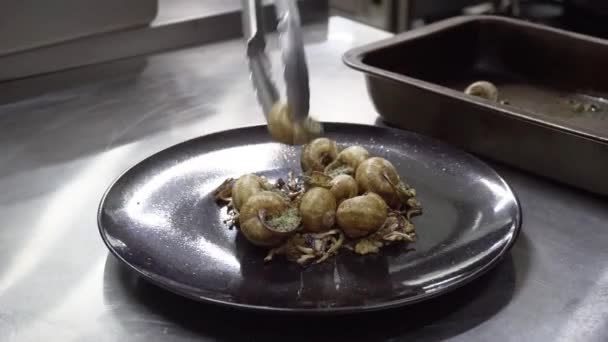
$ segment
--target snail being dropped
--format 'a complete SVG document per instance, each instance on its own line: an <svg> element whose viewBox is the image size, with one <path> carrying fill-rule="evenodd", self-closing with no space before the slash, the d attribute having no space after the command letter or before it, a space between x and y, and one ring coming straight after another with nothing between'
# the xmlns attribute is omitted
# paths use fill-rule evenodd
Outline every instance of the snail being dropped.
<svg viewBox="0 0 608 342"><path fill-rule="evenodd" d="M276 193L268 191L262 191L250 197L241 209L239 216L239 222L240 230L249 241L258 246L275 247L281 244L300 227L301 218L296 208L291 208L288 203L283 197Z"/></svg>
<svg viewBox="0 0 608 342"><path fill-rule="evenodd" d="M360 146L354 145L356 146L351 146L343 150L337 155L336 160L331 163L325 168L324 172L328 175L333 177L340 174L354 175L357 168L363 161L369 158L369 152L364 148Z"/></svg>
<svg viewBox="0 0 608 342"><path fill-rule="evenodd" d="M270 134L274 140L282 143L291 145L296 144L303 144L308 142L321 133L321 124L310 117L298 124L293 118L290 107L284 103L276 102L267 117L267 127Z"/></svg>
<svg viewBox="0 0 608 342"><path fill-rule="evenodd" d="M374 193L368 193L364 195L345 200L341 203L337 210L336 217L338 226L343 230L346 236L353 238L365 236L376 231L382 227L388 216L388 207L384 200L378 195Z"/></svg>
<svg viewBox="0 0 608 342"><path fill-rule="evenodd" d="M494 102L498 101L498 91L497 87L493 84L489 82L485 81L477 81L468 86L465 90L465 93L468 95L477 96Z"/></svg>
<svg viewBox="0 0 608 342"><path fill-rule="evenodd" d="M359 187L359 191L363 193L368 192L372 192L377 194L384 199L389 206L394 209L401 209L406 203L409 198L415 196L415 191L402 182L394 166L386 159L378 157L373 157L362 162L357 169L355 178Z"/></svg>
<svg viewBox="0 0 608 342"><path fill-rule="evenodd" d="M325 167L335 160L338 154L338 149L335 141L325 138L317 138L304 146L301 157L301 167L304 172L323 171Z"/></svg>
<svg viewBox="0 0 608 342"><path fill-rule="evenodd" d="M331 191L321 187L315 187L304 193L301 199L299 208L302 219L303 228L307 231L312 232L322 232L330 230L335 224L336 207L337 207L336 201Z"/></svg>
<svg viewBox="0 0 608 342"><path fill-rule="evenodd" d="M252 196L262 191L271 189L271 185L263 178L253 174L247 174L238 178L233 184L231 193L233 205L239 212L244 203Z"/></svg>

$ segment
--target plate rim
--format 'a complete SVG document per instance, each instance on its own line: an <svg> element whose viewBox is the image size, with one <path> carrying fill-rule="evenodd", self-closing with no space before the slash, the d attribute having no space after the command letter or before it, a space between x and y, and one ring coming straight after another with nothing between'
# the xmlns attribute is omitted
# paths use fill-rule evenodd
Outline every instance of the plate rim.
<svg viewBox="0 0 608 342"><path fill-rule="evenodd" d="M513 197L517 208L517 214L512 225L513 230L513 237L494 258L465 277L453 284L430 293L423 293L415 296L397 299L368 305L333 307L293 308L247 304L227 301L200 296L195 296L185 291L181 291L132 264L122 257L111 245L101 221L103 208L109 193L123 177L141 164L162 153L182 145L186 145L202 138L211 138L216 135L235 133L242 130L263 129L267 126L263 124L242 126L213 132L185 140L154 152L126 169L111 181L104 192L100 200L97 211L97 221L98 231L105 245L113 256L145 280L159 287L172 293L195 301L229 309L239 309L251 312L259 312L304 315L336 315L355 314L394 309L422 302L449 293L466 285L485 274L505 258L519 237L523 220L523 213L518 195L507 181L492 167L482 159L464 150L435 138L404 129L354 123L340 122L323 122L323 126L333 128L341 126L345 126L383 130L400 134L404 133L421 137L429 141L450 147L472 158L485 167L499 179Z"/></svg>

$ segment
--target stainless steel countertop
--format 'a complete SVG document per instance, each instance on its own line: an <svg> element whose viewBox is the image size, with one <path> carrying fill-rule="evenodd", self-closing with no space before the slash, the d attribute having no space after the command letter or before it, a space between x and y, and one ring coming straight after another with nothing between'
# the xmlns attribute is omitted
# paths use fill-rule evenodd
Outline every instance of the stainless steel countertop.
<svg viewBox="0 0 608 342"><path fill-rule="evenodd" d="M244 313L191 302L154 287L130 273L109 254L98 235L95 212L104 190L122 171L155 152L193 137L234 127L264 123L247 76L243 42L234 40L143 58L137 58L0 84L0 261L0 341L198 341L341 340L508 341L606 341L608 331L608 201L502 166L496 167L518 193L524 212L523 233L507 258L486 276L448 295L407 308L369 315L319 319L284 317ZM339 18L332 18L327 25L316 25L306 28L307 50L311 76L311 111L323 120L381 124L368 97L362 75L343 66L340 56L351 47L386 37L386 33Z"/></svg>

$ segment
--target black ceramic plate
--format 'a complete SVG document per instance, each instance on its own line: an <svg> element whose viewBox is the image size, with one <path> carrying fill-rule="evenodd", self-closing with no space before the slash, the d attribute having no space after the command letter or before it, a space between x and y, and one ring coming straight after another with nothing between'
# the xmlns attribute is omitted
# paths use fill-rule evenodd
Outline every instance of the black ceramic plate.
<svg viewBox="0 0 608 342"><path fill-rule="evenodd" d="M126 172L110 188L102 200L98 219L101 235L112 253L147 279L171 291L198 300L249 309L292 312L327 313L369 311L412 303L449 291L475 278L497 263L508 250L518 235L521 219L518 201L506 182L488 166L474 157L430 138L399 130L346 124L326 124L326 134L342 145L361 144L374 155L389 158L409 184L416 188L425 214L414 219L419 238L415 244L388 247L380 255L360 256L345 251L326 263L305 268L280 260L264 263L265 250L253 247L235 230L230 230L222 222L226 214L214 203L211 193L224 179L248 173L262 174L271 179L285 176L289 170L299 170L300 148L273 143L263 126L221 132L185 142L153 155Z"/></svg>

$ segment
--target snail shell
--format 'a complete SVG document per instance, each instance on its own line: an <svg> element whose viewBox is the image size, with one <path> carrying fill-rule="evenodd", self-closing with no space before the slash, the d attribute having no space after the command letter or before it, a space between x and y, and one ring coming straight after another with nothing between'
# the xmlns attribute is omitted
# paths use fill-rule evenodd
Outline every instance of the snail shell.
<svg viewBox="0 0 608 342"><path fill-rule="evenodd" d="M332 179L329 183L330 187L329 189L334 196L338 204L347 199L357 196L358 192L358 186L356 180L352 177L348 175L338 175Z"/></svg>
<svg viewBox="0 0 608 342"><path fill-rule="evenodd" d="M310 117L303 122L299 123L294 120L291 113L291 109L287 104L276 102L267 117L267 127L270 134L274 140L286 144L304 144L320 134L321 129L321 125Z"/></svg>
<svg viewBox="0 0 608 342"><path fill-rule="evenodd" d="M274 247L279 245L290 235L295 232L295 229L289 230L276 230L272 229L266 224L262 220L261 216L277 216L282 214L289 210L289 204L279 195L269 191L262 191L249 198L240 211L239 220L239 227L244 236L252 243L259 246Z"/></svg>
<svg viewBox="0 0 608 342"><path fill-rule="evenodd" d="M392 208L398 209L402 206L404 198L403 191L405 186L401 181L399 176L394 166L388 160L378 157L374 157L366 160L360 164L357 170L355 178L359 187L360 193L372 192L377 194L384 199L387 204Z"/></svg>
<svg viewBox="0 0 608 342"><path fill-rule="evenodd" d="M489 82L485 81L479 81L473 83L466 88L465 93L468 95L476 96L496 102L498 99L498 90L495 85Z"/></svg>
<svg viewBox="0 0 608 342"><path fill-rule="evenodd" d="M367 194L349 199L343 201L338 208L336 215L337 223L347 236L353 238L364 236L379 230L387 219L388 211L388 207L384 200L378 195L374 193L367 193Z"/></svg>
<svg viewBox="0 0 608 342"><path fill-rule="evenodd" d="M256 175L252 174L247 174L238 178L233 185L232 190L232 198L233 204L237 211L240 211L244 203L252 196L262 191L267 190L269 185L267 183L264 179Z"/></svg>
<svg viewBox="0 0 608 342"><path fill-rule="evenodd" d="M308 191L302 196L299 209L302 217L302 223L305 230L312 232L321 232L329 230L335 225L335 215L337 206L336 201L331 191L321 187L314 187Z"/></svg>
<svg viewBox="0 0 608 342"><path fill-rule="evenodd" d="M322 172L325 168L328 165L335 160L338 154L338 149L335 141L325 138L317 138L305 146L302 152L301 161L301 166L303 171L309 173L313 171L317 171Z"/></svg>
<svg viewBox="0 0 608 342"><path fill-rule="evenodd" d="M356 145L348 147L343 150L337 155L336 160L329 165L324 169L325 173L331 176L335 176L338 174L345 174L354 175L356 170L360 164L364 161L369 158L369 152L364 148L360 146Z"/></svg>

